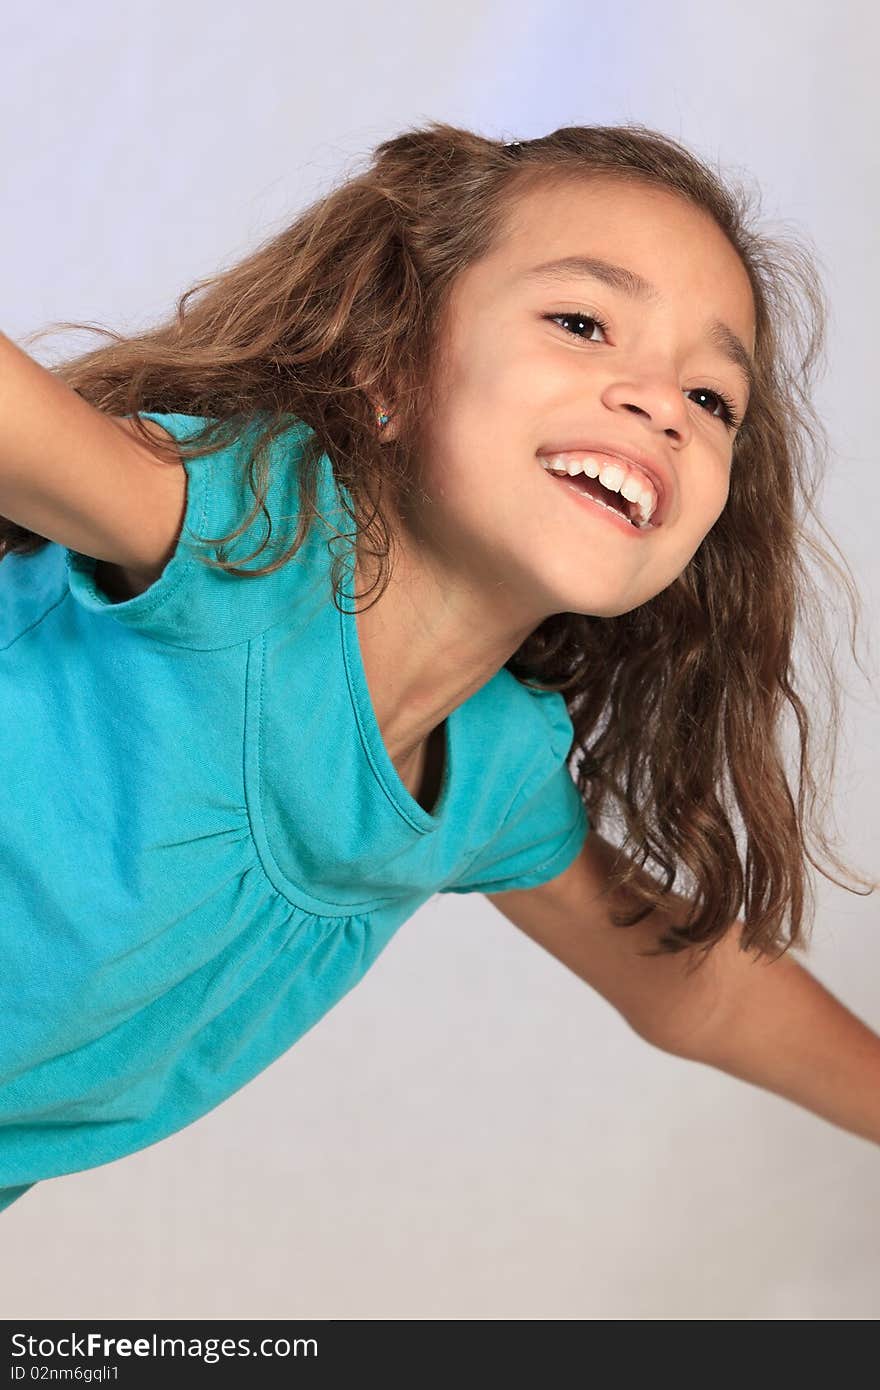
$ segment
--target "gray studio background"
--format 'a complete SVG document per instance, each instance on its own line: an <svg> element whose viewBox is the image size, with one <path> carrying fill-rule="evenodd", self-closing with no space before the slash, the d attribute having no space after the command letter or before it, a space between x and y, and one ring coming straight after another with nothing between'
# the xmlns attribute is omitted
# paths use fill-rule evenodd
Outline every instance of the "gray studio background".
<svg viewBox="0 0 880 1390"><path fill-rule="evenodd" d="M760 1090L646 1047L602 1000L477 896L435 898L405 925L363 982L267 1072L189 1129L115 1164L41 1184L0 1218L0 1304L3 1318L126 1318L872 1319L880 1316L880 1149ZM764 217L807 233L822 261L832 312L821 401L836 452L822 511L858 579L870 634L880 612L876 519L880 511L880 451L877 444L878 298L877 11L864 0L832 9L815 1L708 5L511 0L425 7L166 1L130 8L86 0L74 9L55 3L4 17L0 142L5 180L2 330L17 339L55 319L83 319L131 332L165 314L184 287L237 258L356 164L381 139L423 119L442 118L502 138L537 136L560 124L644 121L762 186ZM820 880L810 968L868 1023L880 1030L880 903ZM877 874L878 703L849 659L844 631L838 657L849 687L835 801L842 853ZM61 340L47 339L35 353L47 362Z"/></svg>

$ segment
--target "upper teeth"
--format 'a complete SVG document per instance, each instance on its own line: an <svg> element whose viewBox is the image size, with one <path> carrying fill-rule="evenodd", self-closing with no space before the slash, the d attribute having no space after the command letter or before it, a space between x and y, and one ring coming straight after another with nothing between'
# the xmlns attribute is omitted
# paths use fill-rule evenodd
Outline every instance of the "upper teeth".
<svg viewBox="0 0 880 1390"><path fill-rule="evenodd" d="M585 455L558 454L541 458L540 462L545 469L556 472L566 472L571 476L582 472L592 478L598 478L602 485L612 491L618 492L626 499L636 504L638 524L647 524L657 507L658 497L652 482L638 467Z"/></svg>

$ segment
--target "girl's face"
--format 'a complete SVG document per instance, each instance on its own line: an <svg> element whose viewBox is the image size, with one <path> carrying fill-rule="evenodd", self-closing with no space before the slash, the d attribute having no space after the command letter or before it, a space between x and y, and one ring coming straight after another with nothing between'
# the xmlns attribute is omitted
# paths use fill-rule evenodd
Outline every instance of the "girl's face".
<svg viewBox="0 0 880 1390"><path fill-rule="evenodd" d="M669 192L600 179L534 190L522 196L499 244L458 278L450 301L448 328L437 362L436 407L426 424L418 468L426 500L406 522L442 570L490 591L525 633L553 611L613 616L628 612L663 590L682 572L722 511L727 500L735 434L725 418L725 396L740 420L748 406L748 362L754 350L753 302L748 277L737 255L710 217ZM541 456L603 445L607 450L639 454L665 484L662 522L652 530L631 527L544 470ZM545 262L571 257L592 258L625 269L630 287L614 271L536 270ZM633 276L646 283L635 293Z"/></svg>

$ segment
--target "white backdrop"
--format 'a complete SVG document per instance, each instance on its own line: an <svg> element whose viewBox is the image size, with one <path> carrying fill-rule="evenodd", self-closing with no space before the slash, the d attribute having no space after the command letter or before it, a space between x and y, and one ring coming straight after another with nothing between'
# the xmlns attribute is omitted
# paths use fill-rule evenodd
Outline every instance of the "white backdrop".
<svg viewBox="0 0 880 1390"><path fill-rule="evenodd" d="M646 1047L607 1003L517 931L480 896L435 898L407 923L360 985L268 1071L190 1129L106 1167L41 1184L0 1217L0 1304L5 1318L194 1317L685 1319L870 1319L880 1316L880 1155L877 1148L766 1092ZM428 118L446 119L497 138L532 137L564 124L643 121L761 184L765 218L806 233L819 255L833 310L820 400L836 450L822 509L859 582L869 631L880 613L880 567L874 530L880 504L876 411L878 294L877 9L866 0L832 8L813 0L591 3L455 0L436 7L171 0L131 8L88 0L8 13L1 22L0 149L7 190L2 226L3 331L17 339L55 319L87 320L130 332L155 321L194 280L232 262L354 166L381 139ZM807 966L873 1027L880 1030L880 903L818 880L818 915ZM838 656L849 686L835 806L844 857L877 875L878 702L848 662L845 632ZM94 340L68 335L34 350L45 361Z"/></svg>

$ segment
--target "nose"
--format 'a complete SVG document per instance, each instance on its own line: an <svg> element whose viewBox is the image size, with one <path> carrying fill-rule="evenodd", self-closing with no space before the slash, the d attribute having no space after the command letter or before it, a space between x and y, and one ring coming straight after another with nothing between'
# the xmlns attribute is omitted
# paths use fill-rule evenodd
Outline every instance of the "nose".
<svg viewBox="0 0 880 1390"><path fill-rule="evenodd" d="M692 432L692 423L685 394L674 380L667 374L658 374L652 377L643 376L637 382L630 378L609 383L602 393L603 402L611 409L630 411L643 417L644 423L655 432L664 433L681 448L688 443Z"/></svg>

